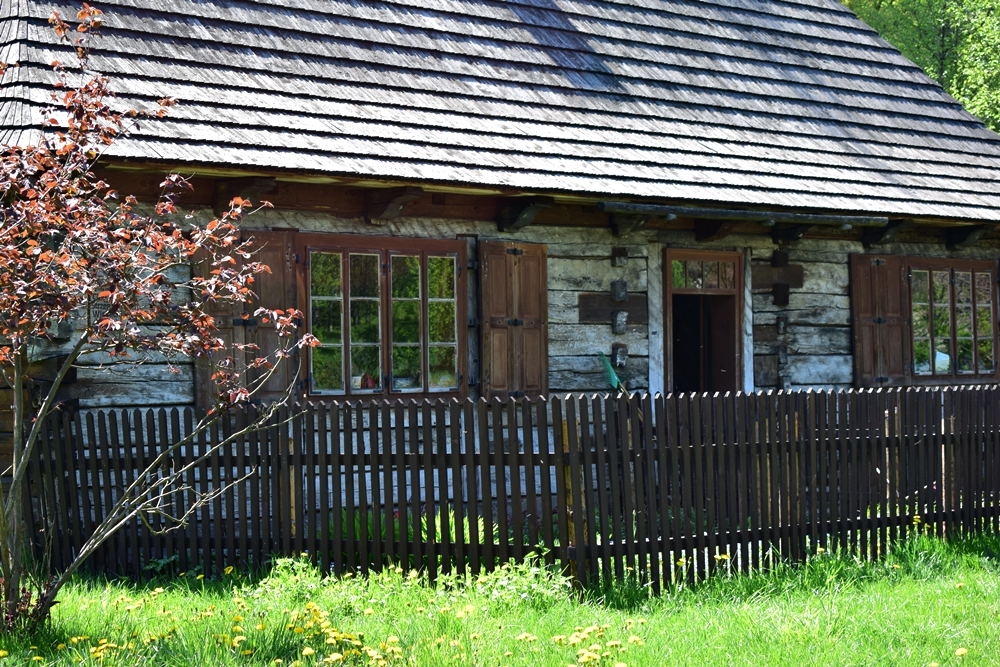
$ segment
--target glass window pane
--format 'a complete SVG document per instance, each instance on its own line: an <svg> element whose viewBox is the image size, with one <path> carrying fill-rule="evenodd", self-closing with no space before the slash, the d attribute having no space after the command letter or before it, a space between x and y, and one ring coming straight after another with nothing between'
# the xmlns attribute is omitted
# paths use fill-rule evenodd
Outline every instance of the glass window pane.
<svg viewBox="0 0 1000 667"><path fill-rule="evenodd" d="M704 270L705 288L719 288L719 266L718 262L706 262L704 265Z"/></svg>
<svg viewBox="0 0 1000 667"><path fill-rule="evenodd" d="M977 343L979 373L992 373L994 370L993 342L991 338L986 340L981 339Z"/></svg>
<svg viewBox="0 0 1000 667"><path fill-rule="evenodd" d="M934 323L933 321L934 334L939 342L944 341L947 343L951 336L951 332L950 311L949 306L935 306L933 310Z"/></svg>
<svg viewBox="0 0 1000 667"><path fill-rule="evenodd" d="M980 307L976 309L976 322L977 336L980 338L992 338L992 330L993 326L992 309L989 307Z"/></svg>
<svg viewBox="0 0 1000 667"><path fill-rule="evenodd" d="M380 343L380 326L379 317L381 304L377 301L351 301L350 306L350 334L352 343Z"/></svg>
<svg viewBox="0 0 1000 667"><path fill-rule="evenodd" d="M420 307L420 301L392 301L392 343L420 343L420 319L419 315Z"/></svg>
<svg viewBox="0 0 1000 667"><path fill-rule="evenodd" d="M337 297L341 295L342 286L341 263L341 253L311 252L310 257L310 272L311 296L320 296Z"/></svg>
<svg viewBox="0 0 1000 667"><path fill-rule="evenodd" d="M925 304L929 303L929 278L928 271L924 270L912 270L912 302L916 304Z"/></svg>
<svg viewBox="0 0 1000 667"><path fill-rule="evenodd" d="M966 337L971 338L973 335L972 310L971 306L967 305L958 305L955 310L955 324L957 337Z"/></svg>
<svg viewBox="0 0 1000 667"><path fill-rule="evenodd" d="M409 298L418 299L420 295L420 261L418 256L392 256L391 261L391 289L393 298Z"/></svg>
<svg viewBox="0 0 1000 667"><path fill-rule="evenodd" d="M429 353L430 368L429 379L429 386L433 389L454 389L458 387L457 374L457 352L455 346L436 346L430 348Z"/></svg>
<svg viewBox="0 0 1000 667"><path fill-rule="evenodd" d="M720 264L720 286L725 289L730 289L735 288L735 264L731 262L725 262Z"/></svg>
<svg viewBox="0 0 1000 667"><path fill-rule="evenodd" d="M992 273L977 272L975 276L976 294L975 299L977 305L992 305L991 289L992 281Z"/></svg>
<svg viewBox="0 0 1000 667"><path fill-rule="evenodd" d="M973 342L972 338L964 339L957 340L957 370L961 373L969 373L974 372L973 347Z"/></svg>
<svg viewBox="0 0 1000 667"><path fill-rule="evenodd" d="M430 299L455 299L455 257L429 257L428 262L428 293Z"/></svg>
<svg viewBox="0 0 1000 667"><path fill-rule="evenodd" d="M312 364L312 377L313 389L321 391L339 391L344 389L343 380L342 351L341 347L332 347L328 348L312 348L311 352Z"/></svg>
<svg viewBox="0 0 1000 667"><path fill-rule="evenodd" d="M455 321L455 302L432 302L428 304L429 336L429 342L433 343L442 342L452 342L456 341Z"/></svg>
<svg viewBox="0 0 1000 667"><path fill-rule="evenodd" d="M325 300L313 299L311 304L312 326L312 334L325 344L338 344L342 342L341 332L342 322L341 300Z"/></svg>
<svg viewBox="0 0 1000 667"><path fill-rule="evenodd" d="M927 338L914 340L913 348L914 358L914 372L917 374L930 374L930 342Z"/></svg>
<svg viewBox="0 0 1000 667"><path fill-rule="evenodd" d="M379 297L379 272L380 256L376 254L350 254L350 295L354 297Z"/></svg>
<svg viewBox="0 0 1000 667"><path fill-rule="evenodd" d="M928 306L915 303L912 308L913 332L914 338L926 337L930 335L930 322Z"/></svg>
<svg viewBox="0 0 1000 667"><path fill-rule="evenodd" d="M376 390L381 389L381 362L380 346L351 346L351 385L353 389L368 390Z"/></svg>
<svg viewBox="0 0 1000 667"><path fill-rule="evenodd" d="M938 338L935 342L934 361L934 371L939 374L944 373L950 373L952 370L952 362L950 352L950 339L942 340Z"/></svg>
<svg viewBox="0 0 1000 667"><path fill-rule="evenodd" d="M686 269L685 262L678 260L671 260L671 266L672 288L682 288L686 287Z"/></svg>
<svg viewBox="0 0 1000 667"><path fill-rule="evenodd" d="M702 288L703 284L702 269L702 263L697 261L689 261L687 264L687 286L691 288Z"/></svg>
<svg viewBox="0 0 1000 667"><path fill-rule="evenodd" d="M420 346L394 346L392 353L392 390L418 390L422 389L420 378L421 363L420 358Z"/></svg>
<svg viewBox="0 0 1000 667"><path fill-rule="evenodd" d="M933 284L932 284L934 300L936 304L950 304L950 292L949 288L950 280L950 272L946 271L935 271L933 274Z"/></svg>
<svg viewBox="0 0 1000 667"><path fill-rule="evenodd" d="M972 272L954 271L955 289L955 295L956 303L971 303L972 299Z"/></svg>

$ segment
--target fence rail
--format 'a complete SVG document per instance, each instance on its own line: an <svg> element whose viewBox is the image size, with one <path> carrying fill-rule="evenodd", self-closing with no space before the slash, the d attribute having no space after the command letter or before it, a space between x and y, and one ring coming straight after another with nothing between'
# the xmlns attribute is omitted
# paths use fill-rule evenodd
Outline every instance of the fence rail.
<svg viewBox="0 0 1000 667"><path fill-rule="evenodd" d="M346 403L321 403L283 410L261 429L222 447L217 446L254 416L237 414L173 453L169 465L177 469L211 452L180 479L166 509L176 516L196 498L227 490L194 512L182 527L163 534L164 518L154 513L123 527L88 562L89 569L141 578L150 566L220 574L226 566L259 567L272 555L308 552L325 571L364 573L391 563L427 569L432 578L443 572L477 572L537 551L583 580L633 573L657 591L671 582L707 576L712 570L766 567L775 556L799 561L819 548L843 548L872 559L914 530L939 534L1000 528L1000 458L997 451L1000 389L990 387L707 395L565 397L548 400ZM39 550L49 551L55 569L65 565L156 452L192 432L196 420L191 409L101 411L49 419L46 440L33 458L26 504Z"/></svg>

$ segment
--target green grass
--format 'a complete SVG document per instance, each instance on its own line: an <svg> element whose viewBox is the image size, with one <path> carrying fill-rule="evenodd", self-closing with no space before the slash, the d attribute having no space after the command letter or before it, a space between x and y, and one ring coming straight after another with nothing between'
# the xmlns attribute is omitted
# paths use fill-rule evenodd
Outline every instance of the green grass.
<svg viewBox="0 0 1000 667"><path fill-rule="evenodd" d="M345 656L345 664L456 665L567 667L595 655L591 664L630 667L670 665L996 665L1000 660L1000 536L984 536L946 543L927 537L910 539L878 563L859 562L846 555L822 553L800 566L782 565L767 573L720 575L698 586L680 588L654 599L638 584L610 584L575 593L560 576L533 566L508 567L474 580L441 579L432 587L421 577L391 570L370 578L324 579L302 560L280 560L266 578L250 581L236 574L214 582L187 575L140 586L77 579L65 591L51 623L31 637L0 638L5 664L212 665L318 664L333 653Z"/></svg>

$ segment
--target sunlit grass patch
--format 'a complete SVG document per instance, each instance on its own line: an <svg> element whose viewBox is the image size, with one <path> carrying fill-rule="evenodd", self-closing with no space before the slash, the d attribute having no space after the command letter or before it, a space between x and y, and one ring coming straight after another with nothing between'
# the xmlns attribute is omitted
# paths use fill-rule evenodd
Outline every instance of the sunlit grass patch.
<svg viewBox="0 0 1000 667"><path fill-rule="evenodd" d="M946 543L926 537L911 539L874 564L839 553L816 553L803 565L777 564L771 571L742 575L721 567L720 575L698 585L680 585L655 598L637 581L608 583L580 592L554 571L533 565L509 566L481 576L439 576L433 586L422 574L391 568L369 577L324 577L305 559L278 559L266 576L250 579L234 571L216 581L188 573L140 585L79 579L66 589L52 621L32 637L0 638L0 667L7 664L84 665L441 665L526 666L795 665L990 665L1000 653L1000 581L997 564L1000 542L994 535Z"/></svg>

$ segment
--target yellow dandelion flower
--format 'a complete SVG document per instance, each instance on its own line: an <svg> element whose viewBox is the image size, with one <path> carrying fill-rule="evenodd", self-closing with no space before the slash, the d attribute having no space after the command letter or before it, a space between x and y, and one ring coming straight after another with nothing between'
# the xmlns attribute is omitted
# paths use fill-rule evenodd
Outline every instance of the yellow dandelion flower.
<svg viewBox="0 0 1000 667"><path fill-rule="evenodd" d="M955 588L960 589L964 587L965 586L964 582L958 582L957 584L956 582Z"/></svg>
<svg viewBox="0 0 1000 667"><path fill-rule="evenodd" d="M633 644L639 645L643 645L643 641L640 637L633 635L628 638L628 643Z"/></svg>
<svg viewBox="0 0 1000 667"><path fill-rule="evenodd" d="M204 574L200 574L195 578L198 580L203 580L204 578Z"/></svg>
<svg viewBox="0 0 1000 667"><path fill-rule="evenodd" d="M307 647L303 648L302 651L302 655L305 656L310 656L314 654L315 652L312 648L307 646Z"/></svg>
<svg viewBox="0 0 1000 667"><path fill-rule="evenodd" d="M32 659L32 661L40 661L38 662L44 661L44 658L41 656L34 656Z"/></svg>
<svg viewBox="0 0 1000 667"><path fill-rule="evenodd" d="M241 655L247 656L252 655L253 651L249 649L246 649L241 652Z"/></svg>
<svg viewBox="0 0 1000 667"><path fill-rule="evenodd" d="M261 631L265 629L265 624L263 623L258 623L255 627L256 630Z"/></svg>
<svg viewBox="0 0 1000 667"><path fill-rule="evenodd" d="M820 554L825 552L825 549L822 547L818 547L816 550L817 553Z"/></svg>
<svg viewBox="0 0 1000 667"><path fill-rule="evenodd" d="M960 647L955 651L955 655L959 657L966 655L968 653L968 649L964 648L965 647Z"/></svg>
<svg viewBox="0 0 1000 667"><path fill-rule="evenodd" d="M386 640L386 642L390 644L398 643L401 641L398 637L394 635L390 635Z"/></svg>
<svg viewBox="0 0 1000 667"><path fill-rule="evenodd" d="M0 650L0 658L5 657L6 657L9 655L8 651L4 650Z"/></svg>
<svg viewBox="0 0 1000 667"><path fill-rule="evenodd" d="M232 566L228 566L223 570L224 575L230 575L234 571L234 567Z"/></svg>
<svg viewBox="0 0 1000 667"><path fill-rule="evenodd" d="M238 623L244 620L244 617L243 617L239 615L235 615L233 618L233 621Z"/></svg>
<svg viewBox="0 0 1000 667"><path fill-rule="evenodd" d="M324 662L333 663L337 662L341 662L344 660L344 656L339 653L332 653L324 659Z"/></svg>
<svg viewBox="0 0 1000 667"><path fill-rule="evenodd" d="M370 616L375 614L375 612L373 608L366 608L363 613L367 616Z"/></svg>
<svg viewBox="0 0 1000 667"><path fill-rule="evenodd" d="M66 644L64 643L59 643L56 647L56 649L60 651L65 649L66 648Z"/></svg>

